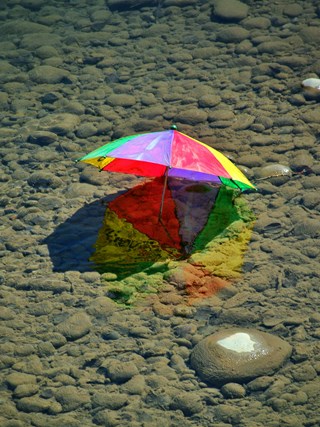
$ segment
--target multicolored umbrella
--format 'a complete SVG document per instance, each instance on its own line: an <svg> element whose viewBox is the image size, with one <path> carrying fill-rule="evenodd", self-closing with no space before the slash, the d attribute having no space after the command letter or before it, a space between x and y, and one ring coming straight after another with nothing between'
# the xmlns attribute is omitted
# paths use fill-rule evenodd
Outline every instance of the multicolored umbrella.
<svg viewBox="0 0 320 427"><path fill-rule="evenodd" d="M149 177L165 176L165 181L159 216L160 220L163 208L164 194L166 189L168 176L182 178L195 181L205 181L228 186L242 191L255 188L240 170L223 154L209 146L172 128L171 130L134 135L121 138L107 144L93 151L78 160L94 165L103 171L118 172Z"/></svg>

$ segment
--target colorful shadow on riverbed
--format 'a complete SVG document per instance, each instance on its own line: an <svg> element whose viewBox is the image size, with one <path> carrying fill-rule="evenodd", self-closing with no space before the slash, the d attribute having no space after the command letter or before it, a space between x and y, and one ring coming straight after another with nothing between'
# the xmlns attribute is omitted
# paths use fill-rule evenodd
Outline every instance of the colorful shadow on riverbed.
<svg viewBox="0 0 320 427"><path fill-rule="evenodd" d="M193 182L179 179L169 179L160 222L159 215L163 185L163 180L159 178L139 185L109 203L95 246L95 251L90 259L102 275L110 295L119 302L130 304L138 295L157 292L165 279L173 283L180 279L179 288L184 287L184 291L191 301L201 297L209 296L240 276L244 253L251 236L253 216L238 192L223 186L219 187L208 184L197 184Z"/></svg>

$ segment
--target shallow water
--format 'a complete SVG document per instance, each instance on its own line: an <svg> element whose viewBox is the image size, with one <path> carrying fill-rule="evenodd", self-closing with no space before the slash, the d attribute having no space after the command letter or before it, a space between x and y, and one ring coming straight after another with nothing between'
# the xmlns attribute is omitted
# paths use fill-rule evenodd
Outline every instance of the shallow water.
<svg viewBox="0 0 320 427"><path fill-rule="evenodd" d="M228 7L220 9L217 0L110 1L6 0L0 4L0 72L1 234L0 238L1 272L0 426L144 426L295 427L320 425L319 342L320 333L319 296L319 141L320 121L319 95L302 90L300 83L310 77L319 77L320 10L316 1L245 1L246 6L222 2ZM106 218L106 208L145 181L125 174L105 174L74 160L95 148L121 136L170 128L174 122L180 130L223 152L258 186L259 192L242 195L236 206L248 226L239 233L239 221L230 223L212 244L205 235L205 247L185 259L162 260L117 277L112 271L95 272L93 255ZM236 397L222 389L202 382L189 363L193 347L211 333L236 326L257 329L281 337L294 348L291 357L274 373L268 373L236 389ZM194 195L204 199L208 193L194 187L189 195L190 219L195 215ZM195 237L184 224L184 238L195 243ZM256 218L252 235L251 230L251 209ZM276 176L270 178L269 171L276 170Z"/></svg>

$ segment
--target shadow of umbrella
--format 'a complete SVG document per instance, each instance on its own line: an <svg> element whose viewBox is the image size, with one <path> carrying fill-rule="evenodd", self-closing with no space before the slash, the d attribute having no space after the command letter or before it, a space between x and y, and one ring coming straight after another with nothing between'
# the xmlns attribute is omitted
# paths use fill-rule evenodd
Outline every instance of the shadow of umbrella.
<svg viewBox="0 0 320 427"><path fill-rule="evenodd" d="M41 242L47 245L54 272L60 272L75 271L84 272L93 270L94 265L89 259L93 252L98 233L101 227L105 213L105 205L99 200L84 205L64 222L60 224L51 234ZM103 201L109 202L123 193L123 190L108 195Z"/></svg>
<svg viewBox="0 0 320 427"><path fill-rule="evenodd" d="M136 186L125 193L109 195L107 208L99 201L83 206L44 240L48 247L54 271L63 272L73 270L83 272L96 270L101 273L113 273L117 276L106 274L106 289L118 302L131 303L138 295L157 291L165 278L173 277L173 283L179 275L190 301L210 295L240 275L244 252L250 239L253 222L253 216L244 199L238 196L238 191L222 186L218 187L213 184L199 184L183 179L169 178L163 208L161 221L159 221L159 207L162 202L163 178L157 178ZM155 274L162 273L158 276L159 284L154 284ZM174 265L168 263L172 260L177 261ZM143 272L143 276L134 275ZM192 276L189 269L193 269Z"/></svg>
<svg viewBox="0 0 320 427"><path fill-rule="evenodd" d="M107 207L101 228L94 246L95 250L90 259L100 273L115 273L120 280L134 273L145 270L160 261L187 259L195 251L201 251L213 239L232 223L240 218L236 208L232 202L235 191L224 187L220 187L210 184L195 184L191 181L169 177L168 186L165 196L161 221L159 221L159 209L163 183L161 179L155 179L137 186L110 202Z"/></svg>
<svg viewBox="0 0 320 427"><path fill-rule="evenodd" d="M53 271L58 272L64 272L73 270L83 272L92 271L94 265L89 259L93 251L93 246L95 243L105 212L105 207L100 202L96 201L82 207L63 223L56 228L53 233L42 241L48 246L50 258L53 265Z"/></svg>

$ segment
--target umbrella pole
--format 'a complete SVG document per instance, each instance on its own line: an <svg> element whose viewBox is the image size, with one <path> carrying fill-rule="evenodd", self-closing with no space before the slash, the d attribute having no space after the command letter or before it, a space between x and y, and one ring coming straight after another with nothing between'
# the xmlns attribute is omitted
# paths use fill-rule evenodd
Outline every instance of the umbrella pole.
<svg viewBox="0 0 320 427"><path fill-rule="evenodd" d="M169 167L167 167L165 173L164 178L165 176L164 183L162 194L161 203L158 218L158 222L161 222L163 209L165 194L167 185L168 177Z"/></svg>

